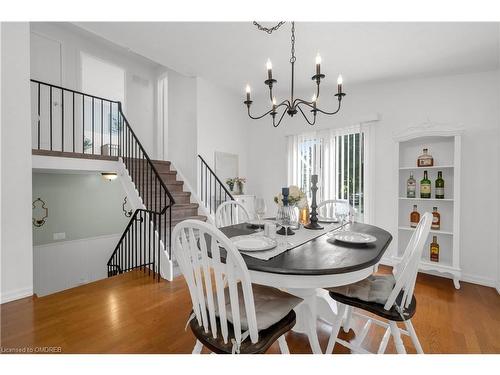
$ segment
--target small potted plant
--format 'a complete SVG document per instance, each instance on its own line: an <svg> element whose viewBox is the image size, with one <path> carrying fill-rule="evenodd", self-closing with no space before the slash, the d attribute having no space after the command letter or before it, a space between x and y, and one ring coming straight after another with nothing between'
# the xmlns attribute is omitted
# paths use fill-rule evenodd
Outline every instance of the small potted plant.
<svg viewBox="0 0 500 375"><path fill-rule="evenodd" d="M233 192L234 188L234 186L235 182L233 178L227 178L226 180L226 184L227 184L230 190L230 192Z"/></svg>
<svg viewBox="0 0 500 375"><path fill-rule="evenodd" d="M242 195L243 193L244 183L246 183L246 178L242 177L235 177L234 180L235 185L236 189L235 194L238 195Z"/></svg>

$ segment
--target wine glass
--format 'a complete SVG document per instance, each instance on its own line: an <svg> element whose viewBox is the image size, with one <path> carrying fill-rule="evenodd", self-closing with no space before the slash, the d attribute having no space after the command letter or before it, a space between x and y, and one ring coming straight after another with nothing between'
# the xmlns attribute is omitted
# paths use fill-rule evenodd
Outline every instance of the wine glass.
<svg viewBox="0 0 500 375"><path fill-rule="evenodd" d="M276 217L276 222L285 229L285 247L289 244L287 239L289 228L297 225L298 221L298 217L294 208L294 207L286 205L279 207Z"/></svg>
<svg viewBox="0 0 500 375"><path fill-rule="evenodd" d="M265 214L267 209L265 201L263 198L257 198L256 201L255 210L258 220L258 224L259 228L258 231L261 231L262 223L262 219Z"/></svg>
<svg viewBox="0 0 500 375"><path fill-rule="evenodd" d="M344 226L344 222L346 218L349 214L349 207L347 203L339 203L335 204L335 216L341 220L341 230L345 230Z"/></svg>

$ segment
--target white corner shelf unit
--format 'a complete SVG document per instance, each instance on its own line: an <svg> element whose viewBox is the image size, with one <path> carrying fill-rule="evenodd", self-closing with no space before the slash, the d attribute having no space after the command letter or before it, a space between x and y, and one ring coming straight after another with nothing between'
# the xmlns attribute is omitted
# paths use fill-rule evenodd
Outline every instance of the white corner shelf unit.
<svg viewBox="0 0 500 375"><path fill-rule="evenodd" d="M438 207L438 211L441 215L441 230L432 230L425 245L419 269L424 272L451 277L456 289L460 288L461 271L460 262L460 180L461 158L461 130L447 126L426 123L422 125L411 127L402 132L395 135L395 154L397 170L397 201L396 224L394 232L394 241L396 248L392 253L389 262L396 263L400 260L414 230L410 225L410 215L416 203L418 213L431 212L434 206ZM420 181L426 169L432 184L431 193L431 198L420 198ZM438 171L442 171L445 182L445 199L434 199L435 182ZM434 159L434 167L417 167L417 157L422 154L423 148L427 148ZM416 198L406 198L406 192L407 180L412 172L417 184ZM430 261L430 245L433 236L437 236L437 240L440 246L439 262Z"/></svg>

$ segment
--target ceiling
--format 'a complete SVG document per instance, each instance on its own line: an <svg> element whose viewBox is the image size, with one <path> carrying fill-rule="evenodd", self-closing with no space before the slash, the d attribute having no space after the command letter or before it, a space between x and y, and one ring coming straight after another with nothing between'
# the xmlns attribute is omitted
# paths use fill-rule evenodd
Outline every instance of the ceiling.
<svg viewBox="0 0 500 375"><path fill-rule="evenodd" d="M322 73L326 73L325 86L334 86L339 72L343 75L345 84L462 73L499 69L499 23L345 23L297 22L296 27L296 84L298 89L310 87L312 83L310 77L314 74L316 53L320 53L322 57ZM249 22L86 22L74 24L82 28L154 61L186 75L199 76L228 88L243 93L246 82L251 84L253 90L263 90L266 77L265 64L268 57L272 60L274 77L278 80L278 86L288 89L290 76L290 23L285 24L271 35L258 30ZM263 23L269 27L273 23Z"/></svg>

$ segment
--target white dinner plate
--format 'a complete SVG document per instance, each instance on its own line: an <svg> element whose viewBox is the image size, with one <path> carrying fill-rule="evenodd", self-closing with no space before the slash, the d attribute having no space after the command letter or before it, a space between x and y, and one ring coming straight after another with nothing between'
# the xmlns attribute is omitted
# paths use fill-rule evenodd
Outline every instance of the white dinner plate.
<svg viewBox="0 0 500 375"><path fill-rule="evenodd" d="M356 232L348 231L341 231L337 233L335 233L330 237L336 240L347 243L360 244L364 244L371 243L376 241L376 237L368 234Z"/></svg>
<svg viewBox="0 0 500 375"><path fill-rule="evenodd" d="M242 235L240 236L232 237L231 240L238 249L242 251L262 251L271 249L277 246L277 242L270 238L262 236Z"/></svg>
<svg viewBox="0 0 500 375"><path fill-rule="evenodd" d="M340 221L338 219L334 218L330 218L318 216L318 220L319 222L328 223L339 223Z"/></svg>

